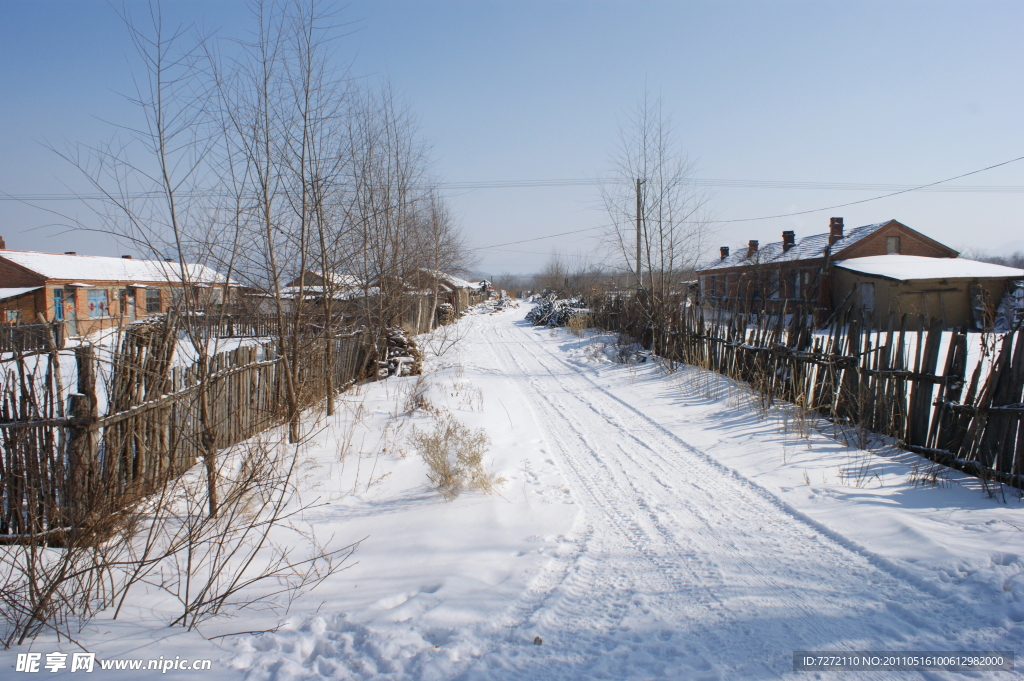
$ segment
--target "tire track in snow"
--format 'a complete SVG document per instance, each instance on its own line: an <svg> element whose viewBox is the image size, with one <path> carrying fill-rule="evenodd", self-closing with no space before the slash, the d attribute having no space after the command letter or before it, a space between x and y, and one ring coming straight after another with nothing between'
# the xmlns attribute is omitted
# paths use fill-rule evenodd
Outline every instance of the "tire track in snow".
<svg viewBox="0 0 1024 681"><path fill-rule="evenodd" d="M650 668L624 667L632 675L660 675L657 670L728 676L771 677L790 674L792 649L868 648L943 649L983 645L994 637L974 620L902 575L900 570L796 512L764 489L713 460L593 382L524 328L511 325L490 327L498 337L481 333L514 384L538 406L534 413L580 503L590 532L575 561L603 566L603 571L566 569L564 582L536 601L523 625L552 627L551 636L571 634L573 652L553 648L543 656L547 675L581 678L608 665L603 655L586 652L622 648L615 635L629 625L640 637L622 653L640 658L659 646L686 659L682 668L652 658ZM737 660L736 650L747 650L746 660ZM625 589L633 598L619 598ZM679 643L690 644L682 654Z"/></svg>

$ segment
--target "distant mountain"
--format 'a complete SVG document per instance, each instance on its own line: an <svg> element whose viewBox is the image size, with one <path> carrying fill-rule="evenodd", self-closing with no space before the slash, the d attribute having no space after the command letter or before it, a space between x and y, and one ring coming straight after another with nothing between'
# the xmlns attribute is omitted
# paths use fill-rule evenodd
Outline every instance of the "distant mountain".
<svg viewBox="0 0 1024 681"><path fill-rule="evenodd" d="M993 254L996 255L1006 255L1018 252L1024 252L1024 239L1019 239L1007 242L1000 246Z"/></svg>

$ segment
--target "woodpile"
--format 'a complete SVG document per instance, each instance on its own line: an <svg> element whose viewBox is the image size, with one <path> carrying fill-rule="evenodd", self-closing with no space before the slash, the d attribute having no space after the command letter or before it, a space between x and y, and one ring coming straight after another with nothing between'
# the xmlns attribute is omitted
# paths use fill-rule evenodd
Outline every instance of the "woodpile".
<svg viewBox="0 0 1024 681"><path fill-rule="evenodd" d="M585 314L589 312L582 298L557 299L552 295L541 299L539 303L527 314L525 319L536 326L542 325L550 327L562 327L568 325L572 318L578 315Z"/></svg>
<svg viewBox="0 0 1024 681"><path fill-rule="evenodd" d="M422 368L423 355L414 339L409 336L404 329L397 327L389 327L386 334L384 356L381 362L381 370L387 372L383 375L422 375Z"/></svg>

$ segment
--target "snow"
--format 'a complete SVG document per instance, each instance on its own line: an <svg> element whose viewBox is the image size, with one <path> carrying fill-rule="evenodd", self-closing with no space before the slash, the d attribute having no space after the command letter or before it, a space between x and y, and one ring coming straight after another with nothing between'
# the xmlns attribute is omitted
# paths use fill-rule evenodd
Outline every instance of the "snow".
<svg viewBox="0 0 1024 681"><path fill-rule="evenodd" d="M170 262L96 256L56 254L7 250L0 250L0 257L30 270L45 278L58 280L77 279L89 281L141 281L150 282L181 281L181 265L176 262ZM225 277L205 265L187 264L188 279L193 282L220 283L225 282Z"/></svg>
<svg viewBox="0 0 1024 681"><path fill-rule="evenodd" d="M1024 270L961 258L934 258L893 254L873 256L837 261L835 266L860 273L879 276L902 281L936 279L1014 278L1024 277Z"/></svg>
<svg viewBox="0 0 1024 681"><path fill-rule="evenodd" d="M327 292L328 287L318 286L305 286L303 287L293 286L281 288L280 293L283 298L293 299L298 298L300 291L305 298L320 297L324 296ZM360 297L374 295L380 290L376 287L370 287L369 289L355 288L333 289L330 294L333 300L348 300Z"/></svg>
<svg viewBox="0 0 1024 681"><path fill-rule="evenodd" d="M331 282L334 288L358 288L364 286L364 281L357 276L351 274L336 272L325 272L318 270L312 270L311 273L320 278Z"/></svg>
<svg viewBox="0 0 1024 681"><path fill-rule="evenodd" d="M28 287L26 288L0 288L0 300L4 300L16 297L37 290L42 287Z"/></svg>
<svg viewBox="0 0 1024 681"><path fill-rule="evenodd" d="M455 275L447 273L442 271L425 268L419 268L423 272L446 283L454 288L479 288L478 284L470 282Z"/></svg>
<svg viewBox="0 0 1024 681"><path fill-rule="evenodd" d="M254 612L210 622L197 633L165 628L170 606L156 592L135 594L128 617L113 622L105 612L75 637L102 658L209 658L222 679L734 679L809 678L791 671L793 650L1016 650L1024 636L1024 509L1013 489L989 488L956 472L939 475L935 485L913 481L930 471L929 461L878 444L868 451L844 444L844 434L788 408L761 411L756 397L724 377L684 368L674 371L654 361L620 364L612 358L637 356L597 332L585 337L528 325L525 306L492 312L485 307L459 321L460 343L428 361L426 377L391 378L342 395L337 416L308 419L309 442L302 448L304 500L321 502L299 520L342 545L362 539L353 564L292 604L290 613ZM435 409L447 409L469 428L484 428L492 442L484 463L505 481L494 496L466 492L449 504L426 485L425 466L408 444L412 429L430 429ZM16 652L75 651L73 644L42 637L31 645L0 653L0 664L13 666ZM150 679L152 672L119 672L116 679ZM1012 678L1014 673L980 672L971 678ZM889 678L883 674L847 672L842 678ZM408 411L416 393L429 408ZM919 678L954 679L953 673L933 672ZM166 678L195 678L190 672L170 672Z"/></svg>

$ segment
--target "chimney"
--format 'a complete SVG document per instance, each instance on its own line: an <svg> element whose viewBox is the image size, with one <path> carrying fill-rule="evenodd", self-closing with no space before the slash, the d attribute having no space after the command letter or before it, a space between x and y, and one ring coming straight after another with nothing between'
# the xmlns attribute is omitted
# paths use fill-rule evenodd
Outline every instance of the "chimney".
<svg viewBox="0 0 1024 681"><path fill-rule="evenodd" d="M132 255L122 255L121 258L124 259L132 259Z"/></svg>
<svg viewBox="0 0 1024 681"><path fill-rule="evenodd" d="M782 239L783 241L782 245L784 254L786 252L795 246L795 232L791 230L787 230L782 232Z"/></svg>
<svg viewBox="0 0 1024 681"><path fill-rule="evenodd" d="M724 260L729 257L730 252L730 248L727 246L721 246L720 249L720 260Z"/></svg>
<svg viewBox="0 0 1024 681"><path fill-rule="evenodd" d="M67 251L69 252L64 252L65 255L77 255L77 252L71 251Z"/></svg>
<svg viewBox="0 0 1024 681"><path fill-rule="evenodd" d="M759 244L758 240L750 240L748 243L747 259L751 258L757 253Z"/></svg>
<svg viewBox="0 0 1024 681"><path fill-rule="evenodd" d="M843 217L833 217L830 221L829 246L844 238L843 227Z"/></svg>
<svg viewBox="0 0 1024 681"><path fill-rule="evenodd" d="M168 257L166 259L165 257L165 262L170 263L171 263L175 262L174 258Z"/></svg>
<svg viewBox="0 0 1024 681"><path fill-rule="evenodd" d="M4 240L2 236L0 236L0 249L6 249L6 245Z"/></svg>

